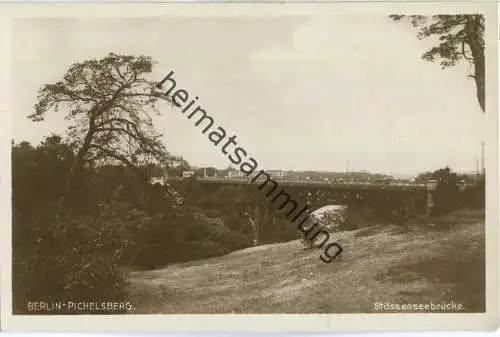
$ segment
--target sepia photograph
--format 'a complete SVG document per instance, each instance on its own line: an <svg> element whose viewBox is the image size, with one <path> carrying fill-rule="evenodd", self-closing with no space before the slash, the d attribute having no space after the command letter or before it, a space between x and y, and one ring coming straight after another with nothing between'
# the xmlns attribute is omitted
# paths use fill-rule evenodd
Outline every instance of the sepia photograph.
<svg viewBox="0 0 500 337"><path fill-rule="evenodd" d="M144 332L160 324L145 328L137 319L172 316L184 320L180 329L191 330L190 317L232 324L233 330L258 329L260 317L266 317L265 327L280 314L273 329L361 331L365 317L369 328L407 318L415 330L428 326L453 328L477 320L476 326L492 329L498 325L498 65L496 4L482 8L449 6L408 13L398 7L328 10L327 4L261 6L227 7L222 4L187 6L129 7L108 4L98 16L95 6L82 6L87 12L50 10L50 5L9 18L8 75L10 129L4 133L7 151L2 168L2 193L10 193L4 219L2 262L2 326L25 330L32 320L55 330L51 319L81 321L80 330L97 329L107 315ZM314 328L299 323L309 319L324 323ZM350 314L341 326L338 314ZM297 317L293 327L282 322ZM172 321L161 328L174 328Z"/></svg>

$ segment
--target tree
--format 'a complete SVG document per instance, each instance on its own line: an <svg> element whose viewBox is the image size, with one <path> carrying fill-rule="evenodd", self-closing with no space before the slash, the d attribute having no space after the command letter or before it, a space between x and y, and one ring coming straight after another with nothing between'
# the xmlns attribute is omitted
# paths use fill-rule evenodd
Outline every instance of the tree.
<svg viewBox="0 0 500 337"><path fill-rule="evenodd" d="M60 196L62 189L61 181L64 181L74 158L73 152L69 145L63 142L60 136L56 135L51 135L46 137L36 148L29 143L23 141L17 145L13 144L11 157L12 161L13 208L15 208L21 205L27 207L22 209L22 212L30 212L36 209L30 202L44 205L40 207L46 210L52 202Z"/></svg>
<svg viewBox="0 0 500 337"><path fill-rule="evenodd" d="M425 173L421 173L414 179L418 182L425 182L432 179L433 173L434 172L423 172Z"/></svg>
<svg viewBox="0 0 500 337"><path fill-rule="evenodd" d="M246 216L248 220L252 230L253 236L254 237L252 242L253 246L258 246L259 244L259 236L261 229L262 224L259 220L259 211L258 206L256 206L253 212L252 211L253 215L250 215L250 212L246 211L244 212L244 216Z"/></svg>
<svg viewBox="0 0 500 337"><path fill-rule="evenodd" d="M432 173L432 178L436 180L437 182L436 188L433 194L433 197L435 205L433 212L435 215L439 215L447 213L455 209L457 205L459 193L458 185L457 174L451 171L450 167L445 167L444 169L440 169Z"/></svg>
<svg viewBox="0 0 500 337"><path fill-rule="evenodd" d="M208 167L207 166L206 171L207 176L212 177L216 175L217 169L214 167Z"/></svg>
<svg viewBox="0 0 500 337"><path fill-rule="evenodd" d="M182 172L185 171L191 170L191 165L181 156L176 156L171 158L170 162L172 162L172 165L168 165L167 172L169 176L180 177L182 176Z"/></svg>
<svg viewBox="0 0 500 337"><path fill-rule="evenodd" d="M156 106L158 98L152 94L155 83L146 79L144 75L151 72L155 62L149 57L111 54L99 60L93 59L71 65L61 81L43 86L40 90L34 113L27 117L35 121L42 121L48 111L58 112L63 108L65 119L71 121L67 134L76 153L64 191L60 201L60 205L70 192L75 176L82 167L117 162L122 163L132 168L144 163L153 161L166 162L169 156L160 139L161 135L155 130L149 112L153 111L157 113Z"/></svg>
<svg viewBox="0 0 500 337"><path fill-rule="evenodd" d="M390 18L397 22L399 22L405 18L409 20L413 27L418 28L417 38L421 40L429 37L436 36L439 40L439 44L426 52L422 55L422 59L432 62L440 60L440 64L442 69L453 67L460 61L467 61L470 73L468 77L473 78L476 84L477 96L478 102L484 114L485 110L485 58L484 51L485 47L484 38L485 21L483 15L479 14L473 15L440 15L430 16L412 15L408 16L402 15L390 15Z"/></svg>

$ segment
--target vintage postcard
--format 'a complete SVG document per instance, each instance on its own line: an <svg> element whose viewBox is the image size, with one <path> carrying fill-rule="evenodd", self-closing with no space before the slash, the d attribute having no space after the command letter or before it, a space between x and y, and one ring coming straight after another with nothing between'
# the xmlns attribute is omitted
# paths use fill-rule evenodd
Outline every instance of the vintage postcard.
<svg viewBox="0 0 500 337"><path fill-rule="evenodd" d="M496 4L464 3L236 3L48 4L2 5L2 88L1 253L1 325L6 331L271 331L294 332L407 330L492 330L498 326L499 245L498 214L498 29Z"/></svg>

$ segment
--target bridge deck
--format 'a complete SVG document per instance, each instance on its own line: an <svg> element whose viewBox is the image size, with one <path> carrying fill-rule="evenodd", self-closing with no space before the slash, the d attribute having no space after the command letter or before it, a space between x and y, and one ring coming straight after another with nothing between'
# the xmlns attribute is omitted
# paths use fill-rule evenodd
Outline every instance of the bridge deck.
<svg viewBox="0 0 500 337"><path fill-rule="evenodd" d="M426 191L426 184L396 182L388 183L353 182L342 182L320 181L292 180L274 179L280 186L299 187L311 187L331 189L346 189L395 190L420 191ZM195 177L196 181L203 183L232 184L238 185L241 184L252 184L251 179L241 178L228 178L206 177ZM178 181L187 180L191 178L173 177L168 177L167 181ZM260 179L252 183L258 186L264 182L264 179Z"/></svg>

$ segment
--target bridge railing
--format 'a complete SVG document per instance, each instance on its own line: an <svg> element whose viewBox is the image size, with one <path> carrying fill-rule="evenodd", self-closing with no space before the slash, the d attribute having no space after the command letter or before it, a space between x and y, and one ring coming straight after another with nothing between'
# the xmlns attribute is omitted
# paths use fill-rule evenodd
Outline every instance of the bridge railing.
<svg viewBox="0 0 500 337"><path fill-rule="evenodd" d="M422 183L402 182L375 183L373 182L346 182L332 181L310 180L287 179L279 178L272 178L279 184L285 186L314 186L333 187L367 188L388 189L399 187L413 189L425 189L427 185ZM248 178L238 177L195 177L196 180L201 182L216 183L229 183L227 184L236 183L245 184L252 183L252 180ZM190 178L176 177L168 177L168 180L175 181L184 180ZM257 184L265 180L260 179L254 183Z"/></svg>

